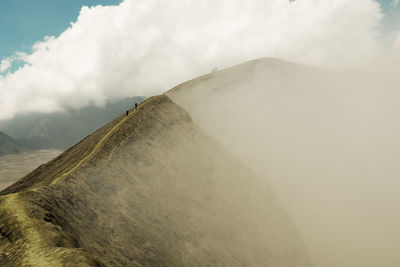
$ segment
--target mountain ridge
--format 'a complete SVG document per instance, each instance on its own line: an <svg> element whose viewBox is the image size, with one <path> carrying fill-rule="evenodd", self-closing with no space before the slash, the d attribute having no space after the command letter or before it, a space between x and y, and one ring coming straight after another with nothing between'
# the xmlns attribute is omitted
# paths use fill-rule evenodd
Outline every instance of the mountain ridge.
<svg viewBox="0 0 400 267"><path fill-rule="evenodd" d="M0 260L5 266L42 263L53 266L80 263L85 266L136 266L153 265L176 266L180 265L193 266L222 264L262 266L267 263L276 266L308 266L312 265L293 225L269 187L265 185L217 142L211 139L194 124L189 115L165 95L150 98L135 110L131 110L131 118L124 114L86 138L50 162L44 165L0 193L0 211L2 235L0 239ZM69 174L55 182L64 172ZM96 146L105 138L93 154ZM29 233L38 233L31 237ZM78 168L73 168L82 161Z"/></svg>

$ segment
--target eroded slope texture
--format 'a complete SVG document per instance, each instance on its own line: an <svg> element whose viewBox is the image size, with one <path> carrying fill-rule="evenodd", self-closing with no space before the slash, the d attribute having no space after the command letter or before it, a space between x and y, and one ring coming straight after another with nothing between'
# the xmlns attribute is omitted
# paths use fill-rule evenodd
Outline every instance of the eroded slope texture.
<svg viewBox="0 0 400 267"><path fill-rule="evenodd" d="M43 166L3 192L0 201L1 232L0 245L0 258L2 266L30 265L35 266L51 266L80 264L84 266L286 266L312 266L292 224L270 189L218 143L209 137L193 124L188 114L165 96L156 96L142 104L110 134L101 146L95 146L109 130L125 117L122 116L96 132L51 162ZM67 176L58 178L79 162L83 163ZM95 147L96 152L82 162Z"/></svg>

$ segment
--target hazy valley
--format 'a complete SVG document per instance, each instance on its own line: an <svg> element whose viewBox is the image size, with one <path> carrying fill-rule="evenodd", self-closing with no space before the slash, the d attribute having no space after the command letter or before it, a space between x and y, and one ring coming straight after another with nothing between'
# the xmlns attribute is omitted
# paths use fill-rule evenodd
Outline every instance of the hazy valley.
<svg viewBox="0 0 400 267"><path fill-rule="evenodd" d="M32 150L39 149L65 149L75 144L85 137L117 116L123 113L134 105L143 101L145 97L133 97L125 99L108 101L102 106L91 105L80 109L69 109L64 111L48 113L38 113L20 114L11 119L0 121L0 130L10 136L24 148ZM0 156L1 154L2 144L0 138ZM9 153L15 153L12 149Z"/></svg>
<svg viewBox="0 0 400 267"><path fill-rule="evenodd" d="M0 190L4 189L7 186L26 175L33 170L42 164L48 162L62 152L58 150L38 150L36 151L32 151L12 154L0 156Z"/></svg>

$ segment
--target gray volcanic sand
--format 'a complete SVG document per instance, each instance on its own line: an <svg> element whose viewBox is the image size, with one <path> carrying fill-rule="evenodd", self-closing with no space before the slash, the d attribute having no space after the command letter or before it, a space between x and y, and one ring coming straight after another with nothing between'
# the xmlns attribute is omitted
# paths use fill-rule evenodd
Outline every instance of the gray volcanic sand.
<svg viewBox="0 0 400 267"><path fill-rule="evenodd" d="M0 190L4 189L11 184L27 174L42 164L47 162L55 157L63 151L57 150L38 150L36 151L26 152L14 154L5 155L0 157Z"/></svg>

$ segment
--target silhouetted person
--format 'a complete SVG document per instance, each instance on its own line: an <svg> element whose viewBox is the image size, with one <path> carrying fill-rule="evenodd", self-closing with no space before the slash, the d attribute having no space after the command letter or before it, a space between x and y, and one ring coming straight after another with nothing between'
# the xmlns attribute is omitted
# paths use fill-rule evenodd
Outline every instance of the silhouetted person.
<svg viewBox="0 0 400 267"><path fill-rule="evenodd" d="M126 111L126 116L128 116L129 112L129 110Z"/></svg>
<svg viewBox="0 0 400 267"><path fill-rule="evenodd" d="M138 104L136 102L135 105L135 110L137 108Z"/></svg>

